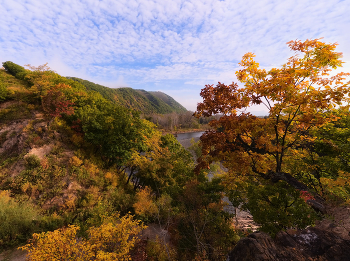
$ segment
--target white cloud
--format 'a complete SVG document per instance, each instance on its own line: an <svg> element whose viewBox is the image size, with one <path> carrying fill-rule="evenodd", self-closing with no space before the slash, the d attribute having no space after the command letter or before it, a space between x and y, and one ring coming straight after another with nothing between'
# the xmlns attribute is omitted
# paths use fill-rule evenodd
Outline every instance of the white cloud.
<svg viewBox="0 0 350 261"><path fill-rule="evenodd" d="M325 42L339 42L339 50L343 52L345 61L350 61L350 35L348 31L350 24L350 6L347 1L335 0L299 0L291 1L263 0L259 1L251 0L220 1L214 0L175 0L171 1L151 0L104 0L100 1L88 0L40 1L42 0L10 1L0 0L0 54L1 62L11 60L22 65L29 63L37 65L52 61L51 67L55 67L64 74L102 81L111 85L126 84L139 88L143 82L156 86L156 82L182 80L186 88L202 85L219 81L229 83L235 79L234 72L242 55L248 51L256 53L256 59L264 66L281 65L291 54L285 44L288 40L324 37ZM187 102L194 102L190 96Z"/></svg>

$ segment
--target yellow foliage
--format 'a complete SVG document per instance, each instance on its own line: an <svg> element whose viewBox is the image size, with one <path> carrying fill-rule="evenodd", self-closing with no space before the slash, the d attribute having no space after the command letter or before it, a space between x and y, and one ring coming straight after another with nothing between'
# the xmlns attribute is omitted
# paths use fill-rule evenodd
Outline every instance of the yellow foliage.
<svg viewBox="0 0 350 261"><path fill-rule="evenodd" d="M76 235L77 230L80 228L71 224L68 228L59 229L52 232L43 233L39 234L33 234L33 238L30 243L20 248L20 249L28 251L27 260L39 261L50 260L61 260L64 258L68 258L71 260L75 260L79 261L88 260L93 257L91 249L91 245L90 247L85 240L77 240Z"/></svg>
<svg viewBox="0 0 350 261"><path fill-rule="evenodd" d="M83 142L83 137L81 135L73 134L71 138L72 143L76 146L80 146Z"/></svg>
<svg viewBox="0 0 350 261"><path fill-rule="evenodd" d="M129 252L135 245L138 240L137 235L146 227L137 220L133 220L133 215L126 215L118 220L118 222L113 222L109 220L105 222L99 227L93 227L88 230L88 238L86 239L77 237L78 226L70 225L66 228L62 228L54 231L38 234L33 234L33 238L30 243L20 248L28 251L27 260L43 261L50 260L97 260L101 261L124 260L131 260Z"/></svg>
<svg viewBox="0 0 350 261"><path fill-rule="evenodd" d="M43 95L49 89L54 86L54 78L57 77L46 63L37 67L29 65L24 65L29 68L30 71L27 73L25 77L28 81L32 83L32 85L30 89L34 94L39 95Z"/></svg>
<svg viewBox="0 0 350 261"><path fill-rule="evenodd" d="M97 166L88 161L85 161L84 166L87 171L93 176L99 172L99 170Z"/></svg>
<svg viewBox="0 0 350 261"><path fill-rule="evenodd" d="M30 189L31 185L31 183L27 181L27 182L22 185L21 188L24 193L25 193Z"/></svg>
<svg viewBox="0 0 350 261"><path fill-rule="evenodd" d="M33 121L31 120L29 121L28 122L28 123L23 130L23 132L26 132L32 129L33 127Z"/></svg>
<svg viewBox="0 0 350 261"><path fill-rule="evenodd" d="M334 180L330 178L321 177L320 181L325 190L332 194L333 194L342 199L346 202L350 202L350 196L348 192L350 188L350 174L342 171L339 171L339 175L337 179Z"/></svg>
<svg viewBox="0 0 350 261"><path fill-rule="evenodd" d="M32 104L28 104L27 107L29 110L34 110L35 108L36 107Z"/></svg>
<svg viewBox="0 0 350 261"><path fill-rule="evenodd" d="M112 180L113 178L113 174L111 172L107 172L105 175L105 178L109 180Z"/></svg>
<svg viewBox="0 0 350 261"><path fill-rule="evenodd" d="M119 182L117 181L119 181L119 177L114 173L110 172L106 172L108 173L105 173L104 178L105 176L106 181L114 187L117 187Z"/></svg>
<svg viewBox="0 0 350 261"><path fill-rule="evenodd" d="M137 191L136 198L136 202L133 206L135 210L135 213L141 216L151 216L157 213L158 209L156 205L152 199L152 192L150 188L146 187L138 192Z"/></svg>
<svg viewBox="0 0 350 261"><path fill-rule="evenodd" d="M81 166L83 163L83 161L78 158L79 157L74 156L70 159L69 164L72 166L78 167Z"/></svg>
<svg viewBox="0 0 350 261"><path fill-rule="evenodd" d="M6 190L0 190L0 198L4 200L4 202L9 202L11 199L10 195L11 195L10 191Z"/></svg>

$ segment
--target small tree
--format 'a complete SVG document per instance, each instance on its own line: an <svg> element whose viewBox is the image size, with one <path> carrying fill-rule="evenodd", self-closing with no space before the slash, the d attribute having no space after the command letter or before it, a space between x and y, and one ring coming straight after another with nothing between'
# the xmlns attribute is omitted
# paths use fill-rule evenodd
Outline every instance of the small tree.
<svg viewBox="0 0 350 261"><path fill-rule="evenodd" d="M24 241L39 227L35 226L40 217L37 211L33 206L28 203L17 203L14 199L10 197L9 191L0 191L0 248L12 246Z"/></svg>
<svg viewBox="0 0 350 261"><path fill-rule="evenodd" d="M66 89L72 88L70 86L65 84L61 83L50 89L47 92L43 97L42 95L42 105L43 109L49 116L54 117L60 117L63 115L61 114L71 115L75 112L73 107L74 103L69 100L68 100L63 91Z"/></svg>

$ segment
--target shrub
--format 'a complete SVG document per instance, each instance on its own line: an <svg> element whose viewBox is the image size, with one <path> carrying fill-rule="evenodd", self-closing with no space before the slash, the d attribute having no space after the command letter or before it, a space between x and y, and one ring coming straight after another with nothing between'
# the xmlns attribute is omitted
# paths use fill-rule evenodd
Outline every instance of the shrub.
<svg viewBox="0 0 350 261"><path fill-rule="evenodd" d="M146 251L148 260L153 261L162 261L175 260L176 258L176 253L175 249L168 244L164 242L157 236L155 241L151 241L151 240L147 242L147 246Z"/></svg>
<svg viewBox="0 0 350 261"><path fill-rule="evenodd" d="M3 101L4 101L8 98L10 93L9 91L3 82L0 82L0 102Z"/></svg>
<svg viewBox="0 0 350 261"><path fill-rule="evenodd" d="M15 104L10 106L5 109L0 110L0 122L3 124L16 120L29 118L32 116L30 111L29 111L27 107L19 105L20 104Z"/></svg>
<svg viewBox="0 0 350 261"><path fill-rule="evenodd" d="M8 191L0 191L0 246L1 248L12 246L24 241L36 230L38 222L39 215L37 211L29 204L16 202L13 198L11 198Z"/></svg>
<svg viewBox="0 0 350 261"><path fill-rule="evenodd" d="M33 155L27 155L29 156L25 157L25 164L28 169L33 169L40 166L41 164L40 165L40 160L37 156L32 154Z"/></svg>
<svg viewBox="0 0 350 261"><path fill-rule="evenodd" d="M10 61L5 61L7 62L3 62L3 66L5 69L7 71L12 75L19 79L21 79L23 80L26 74L26 72L25 68Z"/></svg>
<svg viewBox="0 0 350 261"><path fill-rule="evenodd" d="M52 232L38 234L34 234L30 243L19 249L28 250L28 260L93 260L131 260L129 252L135 245L138 239L137 236L144 227L139 221L133 219L132 215L126 215L117 221L107 218L101 226L97 227L93 227L88 230L88 238L86 239L77 237L78 226L71 225L66 228L59 229Z"/></svg>

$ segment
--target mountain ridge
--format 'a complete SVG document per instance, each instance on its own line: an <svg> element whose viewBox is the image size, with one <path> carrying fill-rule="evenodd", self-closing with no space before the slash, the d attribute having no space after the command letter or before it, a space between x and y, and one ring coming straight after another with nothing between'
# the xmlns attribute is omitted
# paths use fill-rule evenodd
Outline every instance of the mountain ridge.
<svg viewBox="0 0 350 261"><path fill-rule="evenodd" d="M128 108L140 111L146 114L156 113L161 114L165 114L175 112L185 112L188 110L170 96L162 92L158 91L148 91L141 89L134 89L130 87L111 88L82 79L75 77L65 77L78 82L84 85L88 91L95 91L101 94L105 98L118 104Z"/></svg>

